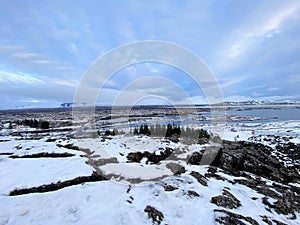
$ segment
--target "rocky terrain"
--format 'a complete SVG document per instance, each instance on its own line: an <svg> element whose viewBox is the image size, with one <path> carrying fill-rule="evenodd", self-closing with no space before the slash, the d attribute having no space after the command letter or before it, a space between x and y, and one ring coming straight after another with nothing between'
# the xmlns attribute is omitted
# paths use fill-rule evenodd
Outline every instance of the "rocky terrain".
<svg viewBox="0 0 300 225"><path fill-rule="evenodd" d="M249 129L256 126L256 135L243 125L234 126L228 125L226 129L227 140L221 140L213 135L209 138L202 138L193 142L187 142L180 138L168 138L145 135L133 135L126 129L114 136L102 134L76 139L73 134L75 129L65 120L60 121L59 116L53 117L56 113L51 112L42 118L50 120L50 129L24 127L15 122L19 115L2 121L0 133L0 224L164 224L239 224L243 225L256 224L278 225L285 224L300 224L300 145L298 141L298 122L268 125L268 131L274 130L274 134L258 133L259 129L265 128L266 124L249 125ZM240 141L229 137L235 137L238 132ZM38 118L34 112L32 118ZM283 129L288 132L281 134ZM86 133L92 134L87 129Z"/></svg>

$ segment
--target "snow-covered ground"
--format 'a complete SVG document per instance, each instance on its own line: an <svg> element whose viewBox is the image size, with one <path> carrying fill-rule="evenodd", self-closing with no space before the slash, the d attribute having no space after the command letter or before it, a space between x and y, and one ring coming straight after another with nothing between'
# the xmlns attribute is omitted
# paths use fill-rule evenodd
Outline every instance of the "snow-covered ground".
<svg viewBox="0 0 300 225"><path fill-rule="evenodd" d="M291 215L283 215L268 209L262 202L265 196L244 185L232 182L236 178L219 170L217 174L224 180L213 177L207 179L207 186L201 184L190 174L193 170L204 176L208 169L208 166L196 166L187 164L186 159L190 153L203 149L203 145L170 142L157 138L124 134L105 139L97 138L71 139L64 136L55 135L55 140L49 141L48 136L36 140L28 138L23 139L18 136L9 136L7 130L3 129L0 138L0 225L29 224L134 224L154 224L144 210L149 205L163 213L162 224L208 224L217 224L215 219L223 213L215 211L223 208L212 203L211 198L222 194L224 190L228 191L240 201L241 205L234 209L226 209L226 211L254 219L260 224L266 224L262 216L279 221L286 224L298 225L300 216L298 212L297 219L290 219ZM263 139L268 135L289 136L291 142L300 143L300 121L284 121L272 123L230 123L226 125L224 132L224 139L235 141L242 140L259 142L275 147L272 143ZM53 192L33 193L17 196L9 196L10 192L17 189L34 187L69 180L81 176L91 175L94 170L99 170L106 175L112 174L126 179L120 181L115 178L107 181L89 182L64 188ZM172 148L180 155L172 161L170 160L163 161L159 164L148 164L143 160L139 163L127 163L126 155L130 152L148 152L160 155L160 149ZM31 155L38 153L70 153L74 156L54 158L49 157L35 158L10 158L11 155L18 156ZM175 162L185 167L186 172L176 176L166 165L171 162ZM87 164L88 160L110 159L115 157L116 161L102 164L98 166ZM68 148L69 145L91 150L89 155L85 152ZM130 183L129 180L139 178L145 182ZM175 190L169 191L164 187L171 185ZM276 200L268 197L269 203ZM253 136L262 138L253 140ZM209 125L202 127L209 130ZM241 219L246 224L251 224L245 220ZM298 186L300 182L293 185Z"/></svg>
<svg viewBox="0 0 300 225"><path fill-rule="evenodd" d="M296 121L290 120L292 121L282 121L272 122L260 123L256 122L248 123L230 123L226 125L224 131L222 131L223 139L234 141L239 140L249 141L254 136L261 136L259 135L265 136L269 135L282 136L287 136L291 138L290 141L296 143L300 143L300 121ZM268 142L264 142L262 139L261 144L268 144ZM210 125L204 128L210 129Z"/></svg>
<svg viewBox="0 0 300 225"><path fill-rule="evenodd" d="M264 196L245 186L237 184L232 184L227 181L221 181L214 179L210 179L207 186L201 185L192 177L187 174L191 171L187 171L186 173L176 177L172 176L164 179L158 182L131 186L116 182L110 181L105 181L93 183L87 183L80 185L65 188L54 192L44 193L37 193L11 197L0 195L1 206L0 215L0 224L115 224L153 224L144 211L147 205L154 207L163 213L164 217L162 224L204 224L211 225L215 224L215 218L218 214L213 210L222 208L211 203L210 201L213 196L220 195L225 188L227 190L242 202L240 208L228 210L231 212L255 219L260 224L265 224L262 220L262 215L266 216L270 219L275 219L290 225L300 224L298 220L289 220L286 216L280 215L273 211L269 212L261 202ZM202 174L206 173L206 168L202 166L198 167L193 166L188 169L200 172ZM177 189L173 191L165 191L164 186L171 185L176 187ZM189 191L195 191L199 196L190 195Z"/></svg>

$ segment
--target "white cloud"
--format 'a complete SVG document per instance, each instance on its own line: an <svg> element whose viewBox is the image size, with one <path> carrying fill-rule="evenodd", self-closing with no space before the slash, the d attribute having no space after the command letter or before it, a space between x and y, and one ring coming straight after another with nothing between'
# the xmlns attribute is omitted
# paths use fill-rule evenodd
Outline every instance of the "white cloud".
<svg viewBox="0 0 300 225"><path fill-rule="evenodd" d="M220 86L222 89L230 87L235 84L239 83L245 80L246 78L246 76L242 76L234 78L233 78L229 80L225 81L221 81L220 84Z"/></svg>
<svg viewBox="0 0 300 225"><path fill-rule="evenodd" d="M13 57L24 59L32 59L41 58L42 56L41 54L33 53L16 53L12 55L15 56Z"/></svg>
<svg viewBox="0 0 300 225"><path fill-rule="evenodd" d="M58 62L51 60L33 60L33 62L37 64L50 65L54 65L58 64Z"/></svg>
<svg viewBox="0 0 300 225"><path fill-rule="evenodd" d="M30 5L26 4L16 8L12 2L7 4L7 15L2 15L3 24L0 29L3 36L0 41L0 62L4 69L0 69L0 79L2 92L10 99L14 98L14 93L3 89L11 89L12 83L20 96L35 93L34 99L39 97L49 100L49 96L43 95L46 86L52 86L48 90L51 98L66 95L64 99L72 98L73 91L77 85L81 75L93 60L119 45L128 42L149 39L163 40L174 42L190 49L203 58L219 76L220 87L233 95L242 95L235 98L245 99L247 94L257 91L257 97L268 95L293 94L297 93L297 86L300 82L298 72L299 64L287 67L298 59L299 42L297 38L299 31L299 22L295 18L299 11L300 1L265 1L249 3L238 3L229 1L221 4L215 3L194 1L169 3L153 2L145 4L134 1L123 3L87 3L73 4L69 1L59 4L55 1L46 3ZM122 69L119 75L107 82L106 100L117 94L121 88L131 81L144 76L154 75L173 78L186 92L194 97L189 98L198 103L204 102L205 98L197 91L190 81L168 66L151 63L144 63L144 65L134 65ZM162 82L149 82L139 85L139 92L149 96L155 94L165 97L174 96L177 102L184 101L189 99L181 99L174 88L168 87ZM95 89L103 84L95 79L91 82ZM276 89L281 84L289 84L287 88ZM209 82L203 80L203 86L208 88ZM18 92L23 86L29 88L25 91ZM250 74L247 78L238 76L240 74ZM134 97L134 89L127 95ZM31 84L42 84L32 88ZM260 87L253 87L259 84L265 84ZM26 71L27 74L18 72L14 71ZM21 86L16 84L29 84Z"/></svg>
<svg viewBox="0 0 300 225"><path fill-rule="evenodd" d="M40 84L44 83L43 81L35 77L30 74L22 72L16 73L9 72L1 70L0 71L0 82L5 83L12 83L17 85L22 84Z"/></svg>
<svg viewBox="0 0 300 225"><path fill-rule="evenodd" d="M270 92L277 91L280 89L276 87L269 87L267 90Z"/></svg>
<svg viewBox="0 0 300 225"><path fill-rule="evenodd" d="M53 84L62 85L60 86L74 87L78 87L79 83L79 81L77 80L73 80L67 79L69 80L65 79L66 80L62 79L49 79L49 83L50 82Z"/></svg>
<svg viewBox="0 0 300 225"><path fill-rule="evenodd" d="M54 66L51 68L55 69L62 70L72 70L72 67L68 66Z"/></svg>
<svg viewBox="0 0 300 225"><path fill-rule="evenodd" d="M234 96L229 96L225 97L225 100L229 102L240 102L254 100L252 97L249 97L241 95L232 95Z"/></svg>
<svg viewBox="0 0 300 225"><path fill-rule="evenodd" d="M300 3L299 1L295 3L285 6L280 7L280 9L272 11L271 15L262 16L259 18L254 18L256 24L247 29L247 25L243 24L240 30L240 35L232 42L229 45L224 52L224 56L232 59L238 57L245 52L249 48L255 44L256 42L262 38L269 38L281 32L281 28L282 24L290 19L293 19L299 11L300 7Z"/></svg>

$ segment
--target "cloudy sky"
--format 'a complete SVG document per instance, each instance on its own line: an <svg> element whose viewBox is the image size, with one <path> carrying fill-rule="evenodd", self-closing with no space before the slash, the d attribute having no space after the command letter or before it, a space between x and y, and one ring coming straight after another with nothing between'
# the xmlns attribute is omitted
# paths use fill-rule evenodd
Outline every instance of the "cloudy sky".
<svg viewBox="0 0 300 225"><path fill-rule="evenodd" d="M72 102L77 88L84 74L94 61L120 45L143 40L159 40L171 42L187 48L202 59L214 74L226 100L267 99L293 99L300 100L300 1L260 0L242 1L238 0L168 1L104 1L54 0L44 1L0 0L0 108L59 106L62 102ZM195 103L206 101L203 92L187 74L172 66L154 62L149 62L132 65L122 69L116 73L104 84L94 87L103 89L98 99L98 104L111 104L122 91L132 96L137 92L156 98L156 102L184 103L188 99Z"/></svg>

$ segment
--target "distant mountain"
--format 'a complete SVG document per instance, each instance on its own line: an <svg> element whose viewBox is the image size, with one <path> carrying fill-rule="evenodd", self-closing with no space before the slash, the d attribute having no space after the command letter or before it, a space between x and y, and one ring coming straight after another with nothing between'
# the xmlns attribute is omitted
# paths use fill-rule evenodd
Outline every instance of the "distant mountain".
<svg viewBox="0 0 300 225"><path fill-rule="evenodd" d="M246 106L265 105L291 105L300 104L300 102L295 100L274 101L270 100L249 100L247 101L226 101L222 103L212 104L215 106ZM156 108L162 108L169 107L184 106L188 107L192 106L201 107L209 106L209 104L200 104L184 105L186 104L174 105L150 104L148 105L136 105L133 107L142 108L149 108L147 107ZM60 107L64 108L81 107L92 107L95 105L86 103L81 103L65 102L60 105ZM99 106L100 107L105 106L103 105L96 105L97 107ZM109 105L105 105L106 106L104 107L110 107Z"/></svg>
<svg viewBox="0 0 300 225"><path fill-rule="evenodd" d="M63 108L68 108L72 107L73 103L63 103L59 106Z"/></svg>

